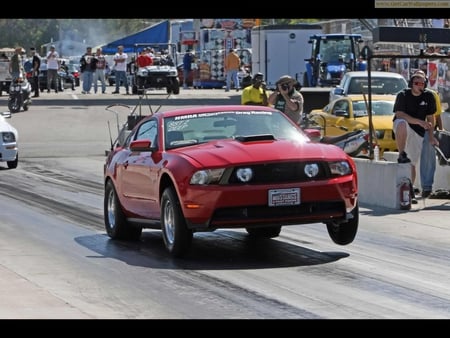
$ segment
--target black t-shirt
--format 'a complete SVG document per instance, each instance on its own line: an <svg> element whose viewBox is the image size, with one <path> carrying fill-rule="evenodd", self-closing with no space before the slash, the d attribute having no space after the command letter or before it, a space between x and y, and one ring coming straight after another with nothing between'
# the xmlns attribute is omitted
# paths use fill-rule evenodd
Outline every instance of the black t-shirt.
<svg viewBox="0 0 450 338"><path fill-rule="evenodd" d="M39 56L35 55L33 55L32 62L33 70L35 66L36 67L36 71L37 73L33 75L36 76L40 73L39 72L41 63L41 58ZM37 68L36 66L37 64Z"/></svg>
<svg viewBox="0 0 450 338"><path fill-rule="evenodd" d="M393 110L395 114L396 111L402 111L411 116L418 119L425 121L427 115L433 115L436 111L436 104L434 96L431 91L425 90L421 95L417 96L413 95L410 88L407 88L397 94L397 95ZM410 127L418 134L423 138L425 134L425 129L419 125L415 124L409 124ZM396 118L394 115L394 121Z"/></svg>

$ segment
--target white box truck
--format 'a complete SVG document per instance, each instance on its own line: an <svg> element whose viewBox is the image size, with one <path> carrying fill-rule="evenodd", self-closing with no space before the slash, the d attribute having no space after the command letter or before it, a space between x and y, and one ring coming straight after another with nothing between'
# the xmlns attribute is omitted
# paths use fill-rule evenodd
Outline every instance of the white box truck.
<svg viewBox="0 0 450 338"><path fill-rule="evenodd" d="M311 46L308 42L312 35L322 33L322 26L315 24L296 24L292 25L270 25L254 27L251 32L252 58L252 74L260 72L264 74L265 81L269 89L275 89L275 84L279 77L286 75L290 75L302 84L305 71L305 59L311 58Z"/></svg>

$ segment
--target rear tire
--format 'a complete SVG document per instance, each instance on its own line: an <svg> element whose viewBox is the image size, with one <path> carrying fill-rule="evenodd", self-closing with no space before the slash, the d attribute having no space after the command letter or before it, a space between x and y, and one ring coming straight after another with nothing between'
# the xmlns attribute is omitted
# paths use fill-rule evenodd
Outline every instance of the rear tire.
<svg viewBox="0 0 450 338"><path fill-rule="evenodd" d="M10 97L8 100L8 108L11 113L15 113L19 112L22 104L20 96L13 96L15 97Z"/></svg>
<svg viewBox="0 0 450 338"><path fill-rule="evenodd" d="M141 237L142 227L132 226L128 223L124 214L122 208L112 181L108 181L105 188L104 203L104 220L106 232L111 239L132 240L137 240Z"/></svg>

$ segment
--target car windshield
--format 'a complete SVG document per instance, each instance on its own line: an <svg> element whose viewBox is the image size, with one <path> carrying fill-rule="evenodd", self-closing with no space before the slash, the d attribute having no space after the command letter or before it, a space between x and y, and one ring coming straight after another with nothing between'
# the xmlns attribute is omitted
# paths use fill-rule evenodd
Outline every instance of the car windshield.
<svg viewBox="0 0 450 338"><path fill-rule="evenodd" d="M389 115L393 115L393 110L394 102L392 101L372 101L372 115L374 116ZM362 100L363 101L353 101L353 111L354 117L360 117L367 116L367 113L366 102Z"/></svg>
<svg viewBox="0 0 450 338"><path fill-rule="evenodd" d="M276 139L299 139L306 138L280 111L259 111L247 110L245 111L219 111L188 114L164 119L165 141L166 149L208 142L212 140L243 138L253 136L269 135Z"/></svg>
<svg viewBox="0 0 450 338"><path fill-rule="evenodd" d="M371 83L371 88L372 94L395 94L402 90L406 88L407 85L403 79L399 78L379 78L373 77ZM352 78L347 94L359 94L368 93L368 83L367 78L362 78Z"/></svg>

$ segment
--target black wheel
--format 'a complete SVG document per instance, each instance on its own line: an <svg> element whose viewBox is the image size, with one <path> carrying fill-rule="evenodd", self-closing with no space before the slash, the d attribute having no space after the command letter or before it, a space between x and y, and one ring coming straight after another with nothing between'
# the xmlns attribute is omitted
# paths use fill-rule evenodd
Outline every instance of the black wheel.
<svg viewBox="0 0 450 338"><path fill-rule="evenodd" d="M271 238L278 237L281 231L281 226L272 226L270 227L249 228L246 228L246 230L249 235L250 236L254 238Z"/></svg>
<svg viewBox="0 0 450 338"><path fill-rule="evenodd" d="M108 181L105 188L104 203L104 218L105 228L107 233L109 237L113 239L132 240L137 240L140 238L142 231L142 227L132 226L127 222L121 206L115 189L113 185L112 181Z"/></svg>
<svg viewBox="0 0 450 338"><path fill-rule="evenodd" d="M193 235L192 231L188 229L181 209L179 200L173 187L168 187L163 192L161 200L161 222L163 238L166 248L171 255L175 257L179 257L185 254L190 247L192 241Z"/></svg>
<svg viewBox="0 0 450 338"><path fill-rule="evenodd" d="M359 221L359 206L357 205L352 212L353 218L347 222L338 224L333 222L326 223L329 235L333 242L339 245L346 245L352 243L356 235L358 227Z"/></svg>
<svg viewBox="0 0 450 338"><path fill-rule="evenodd" d="M172 83L172 87L173 93L174 95L178 95L180 92L180 84L178 80L176 79L174 79Z"/></svg>
<svg viewBox="0 0 450 338"><path fill-rule="evenodd" d="M19 112L22 104L21 99L19 95L15 95L17 96L9 97L8 102L8 108L11 113L15 113Z"/></svg>
<svg viewBox="0 0 450 338"><path fill-rule="evenodd" d="M9 169L13 169L17 168L18 164L18 154L17 152L16 158L12 161L7 161L7 166Z"/></svg>

